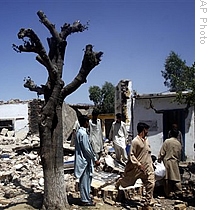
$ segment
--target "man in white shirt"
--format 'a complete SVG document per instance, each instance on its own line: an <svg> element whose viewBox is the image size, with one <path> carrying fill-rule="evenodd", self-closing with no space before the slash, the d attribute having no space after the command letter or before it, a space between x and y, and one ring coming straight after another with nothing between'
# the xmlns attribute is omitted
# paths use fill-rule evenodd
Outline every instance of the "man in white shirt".
<svg viewBox="0 0 210 210"><path fill-rule="evenodd" d="M102 120L98 119L98 112L95 108L92 112L92 119L89 120L89 129L88 129L90 137L90 142L94 152L95 152L97 159L99 160L103 150L103 137L102 130L101 121Z"/></svg>
<svg viewBox="0 0 210 210"><path fill-rule="evenodd" d="M125 122L122 121L122 117L121 113L117 113L116 116L116 121L113 122L110 131L109 136L109 140L112 141L113 141L113 145L115 152L116 156L116 160L122 162L126 163L128 159L128 158L127 154L126 149L128 134L126 127L126 126Z"/></svg>

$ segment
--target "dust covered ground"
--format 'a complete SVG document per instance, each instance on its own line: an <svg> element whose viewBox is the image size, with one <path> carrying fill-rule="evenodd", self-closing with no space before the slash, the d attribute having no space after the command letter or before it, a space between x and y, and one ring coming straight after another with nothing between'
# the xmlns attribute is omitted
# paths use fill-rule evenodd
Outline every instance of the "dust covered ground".
<svg viewBox="0 0 210 210"><path fill-rule="evenodd" d="M37 152L34 148L25 150L25 147L20 150L14 150L8 145L1 145L0 154L1 155L0 162L0 210L37 210L41 209L43 197L44 186L43 171L40 162L40 158ZM79 192L75 190L75 178L71 170L65 174L64 178L66 183L66 188L70 210L84 209L113 210L117 209L126 210L139 210L143 206L142 197L128 196L123 195L124 191L120 190L121 196L120 202L103 196L102 194L94 195L93 199L96 203L96 207L86 207L80 206ZM152 209L156 210L164 210L177 209L176 206L179 205L186 208L181 209L191 210L195 210L195 174L187 171L187 163L183 163L182 182L184 195L182 199L166 199L159 188L154 191L154 197L156 202ZM65 162L66 158L70 158L69 154L63 157ZM112 169L111 174L115 173ZM106 166L106 160L103 165ZM35 141L34 138L31 140Z"/></svg>
<svg viewBox="0 0 210 210"><path fill-rule="evenodd" d="M118 209L123 210L139 210L141 209L141 205L137 203L138 202L127 201L124 203L118 203L114 205L112 205L108 204L100 199L94 199L96 202L96 206L94 207L85 207L79 206L79 199L75 199L71 198L69 200L70 203L71 201L70 208L68 209L73 210L92 209L105 210L114 210ZM157 200L159 205L152 208L155 210L172 210L174 209L176 204L178 203L182 203L182 201L176 200L164 199L166 198L161 198L159 199L155 199ZM9 207L4 208L0 208L0 209L14 210L36 210L41 208L37 207L39 206L35 207L27 201L21 201L22 203L11 204ZM193 206L188 206L187 205L186 210L193 210L196 208ZM38 201L36 200L35 202L37 203ZM33 198L36 199L36 196ZM40 200L41 202L41 197Z"/></svg>
<svg viewBox="0 0 210 210"><path fill-rule="evenodd" d="M189 210L194 210L195 208L194 186L195 176L196 175L192 174L189 180L189 175L187 172L187 179L185 179L185 172L182 177L183 179L183 191L185 196L181 199L166 199L162 193L162 188L155 188L154 195L156 203L153 207L153 210L171 210L176 209L175 206L179 205L187 207L182 209ZM111 200L105 200L99 197L93 197L93 199L96 203L96 207L86 207L80 206L79 192L73 192L68 195L69 209L72 210L94 209L103 210L114 210L118 209L123 210L138 210L142 209L142 204L139 200L123 198L123 202L115 202ZM26 193L16 197L16 200L13 200L13 202L5 207L0 208L0 210L37 210L41 208L42 202L43 197L41 192L36 193L32 192L30 193Z"/></svg>

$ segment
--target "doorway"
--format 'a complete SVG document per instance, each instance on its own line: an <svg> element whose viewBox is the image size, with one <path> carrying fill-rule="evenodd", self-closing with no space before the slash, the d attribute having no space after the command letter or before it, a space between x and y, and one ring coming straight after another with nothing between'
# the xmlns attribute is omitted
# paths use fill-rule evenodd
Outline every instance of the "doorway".
<svg viewBox="0 0 210 210"><path fill-rule="evenodd" d="M113 119L105 119L105 125L106 139L108 139L109 138L109 134L112 124L115 120Z"/></svg>
<svg viewBox="0 0 210 210"><path fill-rule="evenodd" d="M178 125L178 129L181 131L183 139L183 146L184 148L182 152L181 159L183 162L185 159L185 114L184 109L176 109L172 110L164 110L163 115L163 141L168 138L168 133L171 128L171 126L174 122L175 123Z"/></svg>

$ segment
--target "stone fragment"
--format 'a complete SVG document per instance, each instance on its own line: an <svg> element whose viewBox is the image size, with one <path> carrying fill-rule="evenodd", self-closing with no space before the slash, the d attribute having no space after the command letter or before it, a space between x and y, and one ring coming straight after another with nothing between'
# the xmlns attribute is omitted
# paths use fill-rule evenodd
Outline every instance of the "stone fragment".
<svg viewBox="0 0 210 210"><path fill-rule="evenodd" d="M40 186L44 186L44 178L40 178L39 180L39 184Z"/></svg>
<svg viewBox="0 0 210 210"><path fill-rule="evenodd" d="M104 201L106 199L110 199L116 201L117 195L118 195L118 191L115 187L114 185L109 185L104 187L101 189L103 196Z"/></svg>
<svg viewBox="0 0 210 210"><path fill-rule="evenodd" d="M26 154L27 157L31 160L37 159L38 155L30 153L31 154Z"/></svg>
<svg viewBox="0 0 210 210"><path fill-rule="evenodd" d="M116 204L115 203L113 200L106 198L104 201L104 203L106 203L112 206Z"/></svg>
<svg viewBox="0 0 210 210"><path fill-rule="evenodd" d="M182 203L183 204L178 204L174 206L174 210L186 210L186 205Z"/></svg>
<svg viewBox="0 0 210 210"><path fill-rule="evenodd" d="M30 144L32 142L28 139L24 139L22 142L22 144Z"/></svg>
<svg viewBox="0 0 210 210"><path fill-rule="evenodd" d="M8 137L14 137L15 132L13 131L8 131L7 134ZM15 138L14 139L15 141Z"/></svg>
<svg viewBox="0 0 210 210"><path fill-rule="evenodd" d="M179 204L183 204L184 202L180 200L175 200L174 203L175 205Z"/></svg>
<svg viewBox="0 0 210 210"><path fill-rule="evenodd" d="M20 170L24 165L20 163L16 165L14 165L14 167L16 170Z"/></svg>
<svg viewBox="0 0 210 210"><path fill-rule="evenodd" d="M0 204L3 205L7 205L11 203L12 202L8 199L2 198L0 196Z"/></svg>
<svg viewBox="0 0 210 210"><path fill-rule="evenodd" d="M0 135L5 136L7 135L8 129L4 128L2 128Z"/></svg>

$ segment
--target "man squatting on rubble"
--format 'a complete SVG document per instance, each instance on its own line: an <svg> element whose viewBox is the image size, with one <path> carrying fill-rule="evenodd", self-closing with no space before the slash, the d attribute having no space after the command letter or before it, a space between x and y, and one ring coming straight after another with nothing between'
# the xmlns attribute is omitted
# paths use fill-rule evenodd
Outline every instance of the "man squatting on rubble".
<svg viewBox="0 0 210 210"><path fill-rule="evenodd" d="M75 141L75 153L74 170L74 174L77 179L79 179L80 200L81 200L83 206L95 206L95 204L92 200L90 196L92 177L94 170L94 162L96 166L100 166L100 163L97 159L89 140L89 137L86 130L89 126L89 118L86 116L82 115L79 119L80 129L79 127Z"/></svg>
<svg viewBox="0 0 210 210"><path fill-rule="evenodd" d="M92 112L92 119L89 120L89 126L88 130L90 138L90 142L94 152L95 152L97 159L99 160L102 154L103 148L103 137L102 130L101 121L102 120L98 119L98 114L99 114L97 110L95 108Z"/></svg>
<svg viewBox="0 0 210 210"><path fill-rule="evenodd" d="M166 173L164 179L164 190L167 197L174 197L172 196L178 197L182 196L182 192L181 177L179 169L179 162L181 158L182 145L181 144L177 138L179 134L179 132L177 128L173 128L170 132L170 138L165 140L160 150L158 158L158 162L162 162L162 159L166 169Z"/></svg>
<svg viewBox="0 0 210 210"><path fill-rule="evenodd" d="M141 178L146 190L146 200L145 205L143 209L151 209L150 205L152 205L154 187L155 185L155 180L153 164L151 156L151 150L148 142L147 137L149 126L148 124L138 122L137 126L137 130L138 134L137 135L131 142L130 152L128 161L125 167L125 170L122 178L119 178L116 183L116 188L119 188L119 186L126 187L134 185L137 179Z"/></svg>
<svg viewBox="0 0 210 210"><path fill-rule="evenodd" d="M113 122L109 133L109 140L112 141L113 141L113 146L115 151L116 159L117 161L126 163L128 159L127 153L126 151L126 147L128 135L125 122L122 121L122 117L121 113L117 113L116 116L116 121Z"/></svg>

